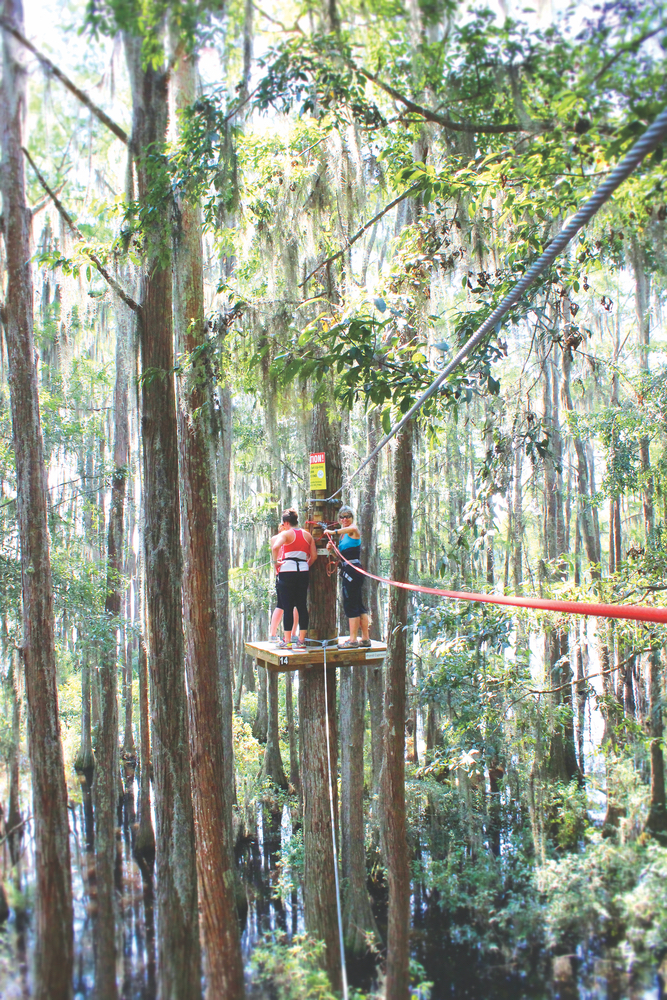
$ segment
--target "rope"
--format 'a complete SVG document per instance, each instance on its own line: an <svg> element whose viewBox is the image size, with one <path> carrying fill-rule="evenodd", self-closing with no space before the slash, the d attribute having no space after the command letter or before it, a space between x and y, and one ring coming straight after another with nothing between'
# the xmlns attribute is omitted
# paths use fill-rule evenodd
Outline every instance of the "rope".
<svg viewBox="0 0 667 1000"><path fill-rule="evenodd" d="M647 155L654 150L667 135L667 111L666 107L584 205L580 208L506 296L432 383L422 394L399 422L394 425L373 450L337 491L323 502L332 502L379 453L437 390L445 380L483 339L488 334L499 325L500 321L520 299L524 293L564 250L575 235L597 212L609 199L614 192L630 175Z"/></svg>
<svg viewBox="0 0 667 1000"><path fill-rule="evenodd" d="M525 598L514 596L497 595L452 591L395 581L390 579L372 574L362 568L351 563L344 557L332 541L333 548L341 560L346 563L355 571L369 578L388 585L417 592L431 594L453 599L564 613L616 619L624 619L661 624L667 624L667 607L659 607L577 602L531 597Z"/></svg>
<svg viewBox="0 0 667 1000"><path fill-rule="evenodd" d="M329 723L326 656L327 640L322 642L323 656L323 668L326 738L328 771L328 780L333 854L339 940L341 960L341 970L343 993L343 1000L348 1000L348 989L345 956L341 901L339 879L335 819L330 740Z"/></svg>

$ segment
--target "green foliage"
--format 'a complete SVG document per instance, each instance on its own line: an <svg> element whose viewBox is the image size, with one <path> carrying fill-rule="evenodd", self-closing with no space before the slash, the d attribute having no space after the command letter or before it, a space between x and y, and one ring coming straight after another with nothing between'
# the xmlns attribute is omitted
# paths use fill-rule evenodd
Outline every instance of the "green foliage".
<svg viewBox="0 0 667 1000"><path fill-rule="evenodd" d="M323 387L330 372L335 376L334 393L337 400L350 410L358 399L367 406L382 408L385 431L390 428L392 409L399 415L407 411L419 393L429 386L438 373L427 362L424 343L417 338L410 300L399 296L388 299L378 299L375 307L381 313L388 309L388 318L381 319L367 311L344 322L331 325L323 314L306 327L291 350L274 358L271 368L272 374L284 385L297 378L303 381L310 378ZM490 339L443 383L438 394L426 403L420 412L425 420L438 411L438 404L454 409L462 402L468 402L485 384L493 390L497 386L491 374L491 364L503 356L503 346Z"/></svg>
<svg viewBox="0 0 667 1000"><path fill-rule="evenodd" d="M667 850L655 844L649 844L635 860L635 874L638 860L642 863L634 887L622 895L618 902L620 919L627 930L625 940L620 947L629 968L642 963L651 966L655 956L664 956L667 952L667 907L664 902L664 887L667 874Z"/></svg>
<svg viewBox="0 0 667 1000"><path fill-rule="evenodd" d="M475 858L468 857L464 848L459 847L449 851L445 860L431 862L424 868L417 869L426 887L436 889L438 894L438 902L448 926L451 940L459 944L466 944L485 952L501 949L510 960L533 949L540 941L543 912L533 881L534 875L532 864L525 857L518 845L513 845L503 859L496 859L484 853Z"/></svg>
<svg viewBox="0 0 667 1000"><path fill-rule="evenodd" d="M280 857L277 863L279 874L277 893L282 900L290 898L293 891L303 883L304 853L303 831L300 827L294 832L280 852Z"/></svg>
<svg viewBox="0 0 667 1000"><path fill-rule="evenodd" d="M263 746L253 737L250 725L239 716L235 714L233 718L233 734L235 765L242 778L252 780L256 778L262 763L264 752Z"/></svg>
<svg viewBox="0 0 667 1000"><path fill-rule="evenodd" d="M253 980L265 987L271 989L275 1000L335 1000L335 995L331 990L328 978L322 967L323 961L323 944L303 935L297 935L289 942L279 939L259 945L254 951L251 959Z"/></svg>
<svg viewBox="0 0 667 1000"><path fill-rule="evenodd" d="M362 126L373 128L387 124L377 105L367 99L366 92L366 78L350 61L350 49L346 41L336 34L318 34L310 38L304 36L281 43L258 62L266 71L257 89L254 101L256 107L264 111L271 107L286 114L295 106L301 116L311 113L319 115L323 109L331 113L334 119L344 123L343 108L349 108L355 120Z"/></svg>
<svg viewBox="0 0 667 1000"><path fill-rule="evenodd" d="M557 951L565 952L574 950L579 942L597 939L613 944L621 940L626 930L626 918L634 919L627 902L637 886L643 850L636 847L620 847L607 840L596 839L580 854L571 854L557 861L549 861L537 870L537 885L545 900L545 928L548 946Z"/></svg>

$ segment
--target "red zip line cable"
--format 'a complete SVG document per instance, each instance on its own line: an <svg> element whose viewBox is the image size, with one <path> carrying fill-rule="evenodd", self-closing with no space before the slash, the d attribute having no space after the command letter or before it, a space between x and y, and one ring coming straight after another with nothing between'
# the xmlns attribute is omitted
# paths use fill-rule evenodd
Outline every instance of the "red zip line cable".
<svg viewBox="0 0 667 1000"><path fill-rule="evenodd" d="M661 624L667 624L667 607L658 607L593 603L526 597L497 595L452 591L395 581L388 578L374 575L347 560L332 541L333 548L340 559L355 571L369 578L388 585L412 591L436 595L452 599L580 615L618 619L624 619Z"/></svg>

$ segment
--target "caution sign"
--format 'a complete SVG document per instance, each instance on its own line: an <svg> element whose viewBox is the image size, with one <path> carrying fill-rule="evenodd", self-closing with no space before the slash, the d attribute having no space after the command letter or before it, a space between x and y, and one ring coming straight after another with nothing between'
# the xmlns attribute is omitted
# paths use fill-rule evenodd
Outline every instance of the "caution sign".
<svg viewBox="0 0 667 1000"><path fill-rule="evenodd" d="M325 453L310 453L310 490L326 490L326 476Z"/></svg>

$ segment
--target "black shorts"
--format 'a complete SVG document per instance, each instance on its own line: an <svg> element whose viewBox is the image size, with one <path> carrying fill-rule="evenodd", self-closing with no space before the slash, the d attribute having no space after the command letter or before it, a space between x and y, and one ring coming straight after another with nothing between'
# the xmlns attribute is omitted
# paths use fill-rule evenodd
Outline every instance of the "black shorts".
<svg viewBox="0 0 667 1000"><path fill-rule="evenodd" d="M363 589L365 582L365 578L362 574L355 571L354 567L348 564L343 564L340 571L342 587L344 613L348 618L357 618L368 613L363 598Z"/></svg>
<svg viewBox="0 0 667 1000"><path fill-rule="evenodd" d="M293 609L297 608L299 616L299 630L308 630L309 620L307 602L307 593L309 581L309 572L285 572L281 571L278 575L276 587L277 591L278 607L283 610L283 627L286 632L292 630L293 624Z"/></svg>

